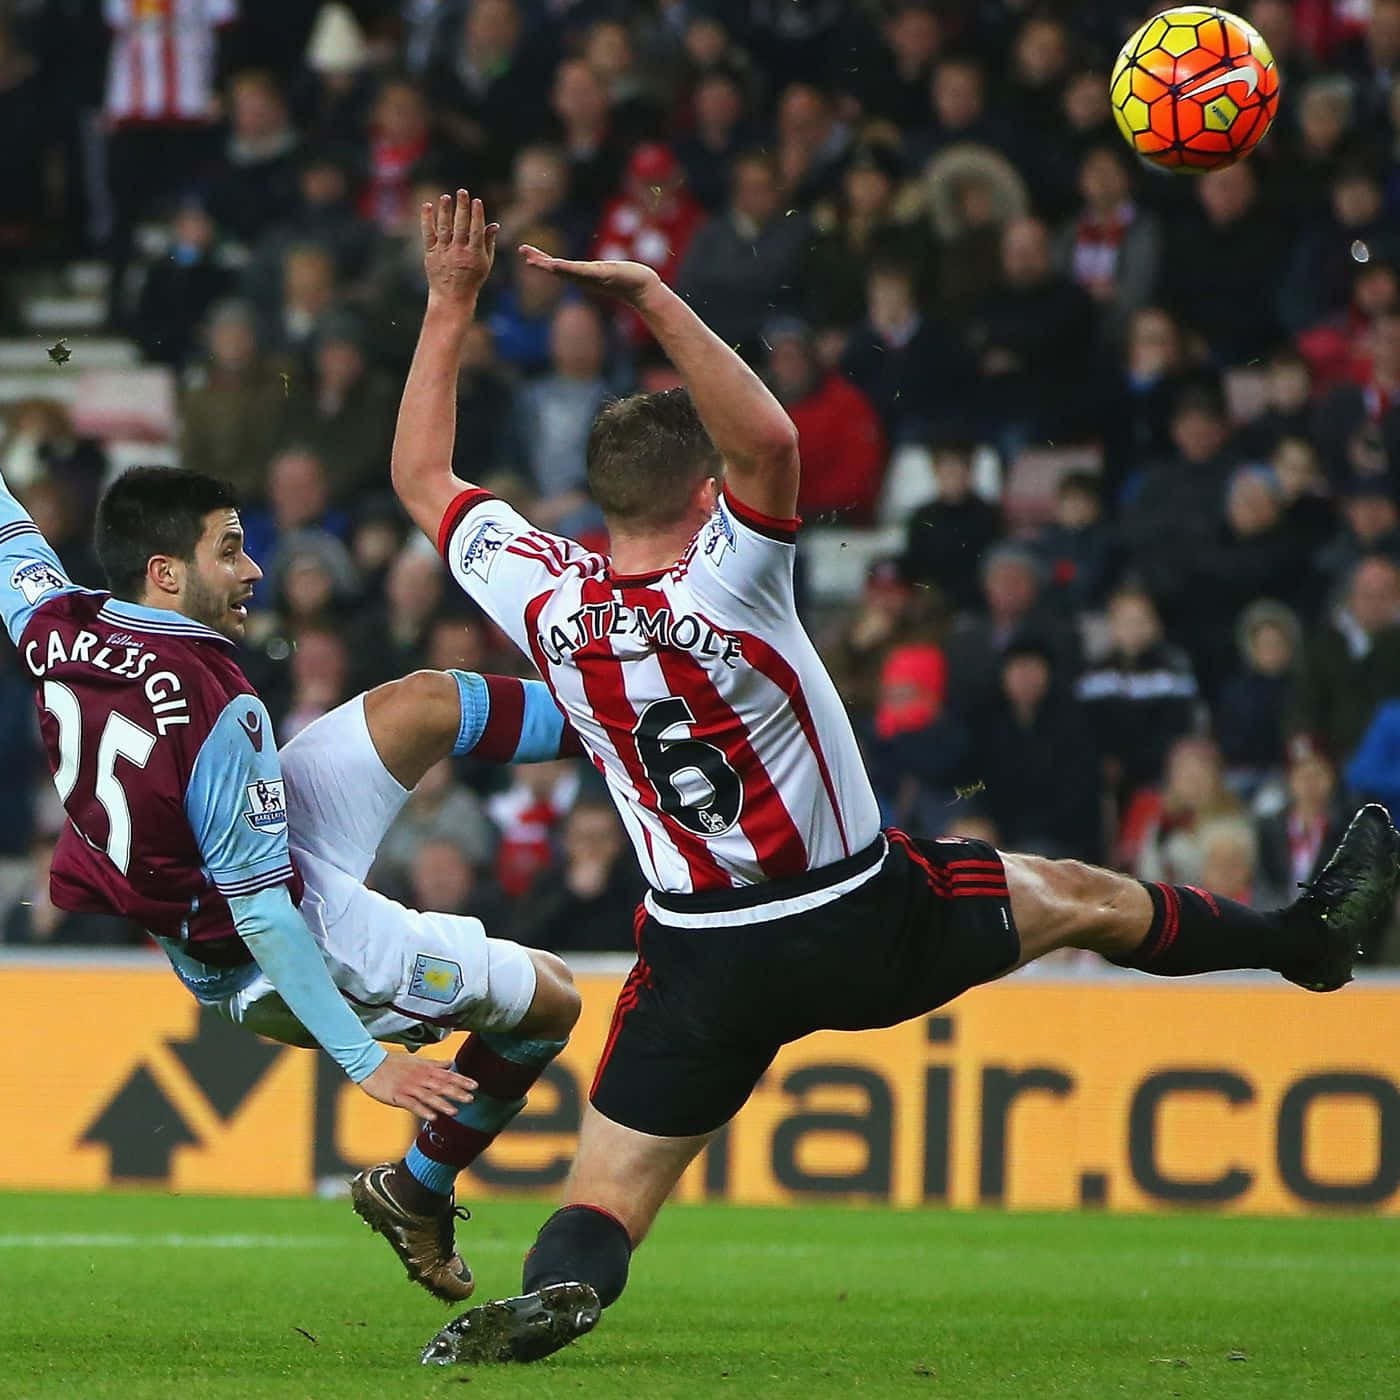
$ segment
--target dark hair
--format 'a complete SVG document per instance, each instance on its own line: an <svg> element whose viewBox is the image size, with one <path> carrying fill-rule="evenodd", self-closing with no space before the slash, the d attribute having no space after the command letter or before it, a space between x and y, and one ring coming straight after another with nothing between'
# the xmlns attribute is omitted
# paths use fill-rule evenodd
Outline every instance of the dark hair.
<svg viewBox="0 0 1400 1400"><path fill-rule="evenodd" d="M591 493L609 521L648 528L666 527L682 520L696 488L705 477L721 475L722 462L685 388L627 397L605 406L593 423L587 447L587 475Z"/></svg>
<svg viewBox="0 0 1400 1400"><path fill-rule="evenodd" d="M204 474L181 469L158 467L135 467L122 474L104 494L98 506L95 529L95 551L113 594L133 602L143 593L148 561L156 553L191 561L211 510L237 509L236 495L230 485Z"/></svg>
<svg viewBox="0 0 1400 1400"><path fill-rule="evenodd" d="M1103 501L1103 483L1099 473L1077 470L1065 472L1058 483L1057 492L1058 496L1074 493L1090 497L1101 505Z"/></svg>

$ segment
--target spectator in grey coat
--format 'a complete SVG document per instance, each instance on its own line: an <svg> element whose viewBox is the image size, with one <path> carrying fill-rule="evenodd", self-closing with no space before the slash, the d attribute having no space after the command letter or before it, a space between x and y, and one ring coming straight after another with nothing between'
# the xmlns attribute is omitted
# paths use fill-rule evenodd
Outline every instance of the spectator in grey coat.
<svg viewBox="0 0 1400 1400"><path fill-rule="evenodd" d="M734 163L729 210L702 226L693 239L677 280L678 290L724 341L752 350L763 326L776 312L791 310L796 306L796 283L810 237L810 223L804 214L783 212L777 166L765 153L749 153Z"/></svg>

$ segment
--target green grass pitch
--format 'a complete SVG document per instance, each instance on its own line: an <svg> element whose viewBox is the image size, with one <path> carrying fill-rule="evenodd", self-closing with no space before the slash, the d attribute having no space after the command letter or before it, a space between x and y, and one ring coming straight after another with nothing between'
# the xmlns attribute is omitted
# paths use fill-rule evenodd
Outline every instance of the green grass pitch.
<svg viewBox="0 0 1400 1400"><path fill-rule="evenodd" d="M416 1351L450 1314L406 1283L390 1253L341 1203L113 1196L0 1195L0 1393L6 1396L161 1397L533 1397L887 1396L1026 1397L1379 1397L1400 1394L1400 1224L1375 1219L1273 1220L912 1212L830 1207L772 1210L673 1206L635 1260L630 1291L585 1342L531 1368L421 1370ZM515 1290L521 1252L547 1207L535 1203L484 1204L460 1237L486 1298Z"/></svg>

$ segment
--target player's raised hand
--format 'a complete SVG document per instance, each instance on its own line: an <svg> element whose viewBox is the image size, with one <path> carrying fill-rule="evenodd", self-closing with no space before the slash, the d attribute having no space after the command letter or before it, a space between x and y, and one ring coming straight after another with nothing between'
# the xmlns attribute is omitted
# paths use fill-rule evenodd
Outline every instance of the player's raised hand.
<svg viewBox="0 0 1400 1400"><path fill-rule="evenodd" d="M457 1073L448 1065L391 1052L381 1065L360 1082L360 1088L379 1102L408 1110L421 1118L452 1117L460 1106L472 1101L476 1082Z"/></svg>
<svg viewBox="0 0 1400 1400"><path fill-rule="evenodd" d="M471 308L494 263L498 225L486 222L483 201L471 198L466 190L459 189L455 196L443 195L436 202L422 205L420 216L429 299Z"/></svg>
<svg viewBox="0 0 1400 1400"><path fill-rule="evenodd" d="M579 286L609 295L634 305L651 289L660 285L659 275L654 269L644 264L630 261L581 261L556 258L531 245L522 245L519 250L522 257L529 265L551 273Z"/></svg>

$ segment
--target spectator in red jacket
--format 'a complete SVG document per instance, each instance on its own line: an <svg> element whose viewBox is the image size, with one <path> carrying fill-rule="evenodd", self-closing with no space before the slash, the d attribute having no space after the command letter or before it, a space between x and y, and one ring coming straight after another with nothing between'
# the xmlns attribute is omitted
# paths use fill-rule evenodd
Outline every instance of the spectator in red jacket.
<svg viewBox="0 0 1400 1400"><path fill-rule="evenodd" d="M706 218L705 212L687 189L685 171L670 148L656 141L637 146L629 159L622 193L609 202L595 233L591 258L636 261L653 267L668 286L673 283L693 235ZM635 347L645 346L651 338L641 317L627 307L618 308L618 329Z"/></svg>
<svg viewBox="0 0 1400 1400"><path fill-rule="evenodd" d="M809 330L803 322L791 317L769 325L765 337L769 349L766 371L769 383L798 429L803 468L798 508L809 520L837 512L849 523L867 523L871 518L885 472L888 450L884 432L872 403L861 390L835 370L823 370L816 358Z"/></svg>

